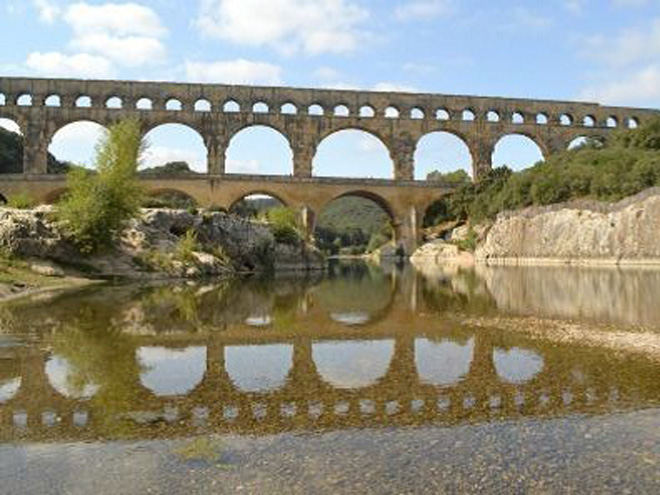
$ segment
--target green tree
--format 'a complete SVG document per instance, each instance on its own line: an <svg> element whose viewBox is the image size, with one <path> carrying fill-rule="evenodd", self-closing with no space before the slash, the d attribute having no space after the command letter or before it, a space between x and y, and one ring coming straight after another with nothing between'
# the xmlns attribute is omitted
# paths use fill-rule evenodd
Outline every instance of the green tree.
<svg viewBox="0 0 660 495"><path fill-rule="evenodd" d="M60 205L59 214L70 235L83 253L92 253L110 245L113 240L121 231L127 220L136 216L142 203L143 192L138 180L137 171L141 155L145 148L141 135L139 122L134 119L128 119L111 126L96 147L95 170L73 169L68 174L67 181L68 191Z"/></svg>

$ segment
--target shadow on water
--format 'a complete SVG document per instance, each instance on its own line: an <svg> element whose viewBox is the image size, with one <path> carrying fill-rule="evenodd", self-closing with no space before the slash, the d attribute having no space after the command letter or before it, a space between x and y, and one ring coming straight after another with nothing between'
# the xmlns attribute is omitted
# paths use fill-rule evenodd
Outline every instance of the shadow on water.
<svg viewBox="0 0 660 495"><path fill-rule="evenodd" d="M504 331L463 326L457 316L516 314L602 321L610 323L658 325L660 314L652 296L660 285L660 272L574 269L496 268L445 271L423 276L404 266L377 267L358 262L332 264L326 277L229 280L215 285L194 284L108 287L66 295L47 303L17 304L0 308L0 428L2 440L70 441L103 438L165 438L209 432L265 433L336 430L342 428L447 424L554 417L577 413L599 414L658 405L660 366L648 359L575 344L564 344Z"/></svg>

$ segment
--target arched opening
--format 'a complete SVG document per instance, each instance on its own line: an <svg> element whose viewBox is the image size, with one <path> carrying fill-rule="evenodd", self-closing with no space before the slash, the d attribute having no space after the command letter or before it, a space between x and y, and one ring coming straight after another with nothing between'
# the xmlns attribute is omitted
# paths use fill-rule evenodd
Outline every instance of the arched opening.
<svg viewBox="0 0 660 495"><path fill-rule="evenodd" d="M79 108L90 108L92 105L92 100L90 96L82 95L77 98L75 102L75 106Z"/></svg>
<svg viewBox="0 0 660 495"><path fill-rule="evenodd" d="M16 103L19 106L32 106L33 104L33 100L32 95L28 94L22 94L17 98Z"/></svg>
<svg viewBox="0 0 660 495"><path fill-rule="evenodd" d="M80 370L75 369L67 359L58 355L52 355L45 364L45 372L50 385L60 394L65 397L75 399L88 399L95 395L99 388L89 377L80 374Z"/></svg>
<svg viewBox="0 0 660 495"><path fill-rule="evenodd" d="M190 208L196 208L199 206L196 200L189 195L181 191L170 189L150 191L144 201L143 207L148 208L164 208L182 210L186 210Z"/></svg>
<svg viewBox="0 0 660 495"><path fill-rule="evenodd" d="M23 139L20 127L15 121L4 118L0 118L0 143L4 152L0 152L0 174L18 174L23 173Z"/></svg>
<svg viewBox="0 0 660 495"><path fill-rule="evenodd" d="M568 114L562 114L559 121L561 125L565 126L569 126L573 125L574 120L572 116Z"/></svg>
<svg viewBox="0 0 660 495"><path fill-rule="evenodd" d="M350 115L350 111L348 107L345 105L339 105L334 108L334 112L333 113L335 117L347 117Z"/></svg>
<svg viewBox="0 0 660 495"><path fill-rule="evenodd" d="M331 134L321 141L318 147L313 162L314 175L322 177L351 177L392 178L394 173L394 166L388 149L380 139L364 130L346 129Z"/></svg>
<svg viewBox="0 0 660 495"><path fill-rule="evenodd" d="M573 150L586 147L597 148L603 147L605 143L604 139L600 137L586 136L578 136L570 141L568 148L569 150Z"/></svg>
<svg viewBox="0 0 660 495"><path fill-rule="evenodd" d="M289 142L285 136L278 131L270 127L257 125L245 128L233 136L226 152L226 173L272 175L291 175L293 171L293 152Z"/></svg>
<svg viewBox="0 0 660 495"><path fill-rule="evenodd" d="M514 112L511 117L511 122L514 124L523 124L524 122L524 117L522 113L518 112Z"/></svg>
<svg viewBox="0 0 660 495"><path fill-rule="evenodd" d="M588 115L584 117L583 122L583 126L588 127L594 127L596 122L594 117L590 115Z"/></svg>
<svg viewBox="0 0 660 495"><path fill-rule="evenodd" d="M367 118L371 118L375 117L375 112L374 108L368 105L361 107L359 113L360 117Z"/></svg>
<svg viewBox="0 0 660 495"><path fill-rule="evenodd" d="M445 121L446 120L450 120L450 114L448 110L446 109L441 108L436 110L436 119Z"/></svg>
<svg viewBox="0 0 660 495"><path fill-rule="evenodd" d="M17 377L6 378L4 377L0 378L0 404L7 402L13 398L18 392L20 388L22 381L22 377L16 376Z"/></svg>
<svg viewBox="0 0 660 495"><path fill-rule="evenodd" d="M493 358L496 372L499 377L507 383L518 384L522 384L531 380L535 377L543 370L544 364L543 358L538 354L529 350L518 348L513 348L509 350L496 348L493 352Z"/></svg>
<svg viewBox="0 0 660 495"><path fill-rule="evenodd" d="M168 111L181 111L183 107L181 101L177 99L171 98L166 101L165 108Z"/></svg>
<svg viewBox="0 0 660 495"><path fill-rule="evenodd" d="M463 139L454 134L447 132L432 132L422 137L417 144L414 157L416 180L444 180L446 175L461 171L467 174L468 178L473 177L473 159L469 148Z"/></svg>
<svg viewBox="0 0 660 495"><path fill-rule="evenodd" d="M638 119L634 117L630 117L627 121L627 127L630 129L635 129L639 127L639 121Z"/></svg>
<svg viewBox="0 0 660 495"><path fill-rule="evenodd" d="M418 108L417 107L412 109L410 114L410 118L414 120L420 120L425 118L425 114L423 110L420 108Z"/></svg>
<svg viewBox="0 0 660 495"><path fill-rule="evenodd" d="M265 114L269 113L270 109L268 104L264 102L255 102L252 108L252 112L255 113L261 114Z"/></svg>
<svg viewBox="0 0 660 495"><path fill-rule="evenodd" d="M199 112L209 112L213 109L212 108L211 102L205 99L200 99L195 102L194 107L194 111Z"/></svg>
<svg viewBox="0 0 660 495"><path fill-rule="evenodd" d="M107 99L105 104L106 108L113 109L121 109L122 107L122 102L121 98L114 96Z"/></svg>
<svg viewBox="0 0 660 495"><path fill-rule="evenodd" d="M538 113L536 117L536 123L540 125L547 125L549 120L548 117L548 115L544 113Z"/></svg>
<svg viewBox="0 0 660 495"><path fill-rule="evenodd" d="M228 113L237 113L241 110L240 106L238 102L234 100L229 100L223 104L223 112Z"/></svg>
<svg viewBox="0 0 660 495"><path fill-rule="evenodd" d="M60 162L67 162L89 167L93 167L96 153L96 147L98 143L107 131L106 128L95 122L87 121L78 121L67 125L61 128L53 135L49 148L49 152Z"/></svg>
<svg viewBox="0 0 660 495"><path fill-rule="evenodd" d="M0 93L0 106L6 106L6 95L2 93Z"/></svg>
<svg viewBox="0 0 660 495"><path fill-rule="evenodd" d="M424 338L415 340L415 360L417 371L421 381L437 386L444 386L455 385L467 375L473 360L474 342L473 338L465 343L456 342L449 340L436 341Z"/></svg>
<svg viewBox="0 0 660 495"><path fill-rule="evenodd" d="M144 97L145 98L140 98L136 103L136 108L140 110L152 110L153 108L153 102L151 99Z"/></svg>
<svg viewBox="0 0 660 495"><path fill-rule="evenodd" d="M242 197L231 205L230 204L229 213L243 217L241 218L256 219L265 218L270 210L277 208L281 208L286 207L285 203L278 198L267 193L255 192Z"/></svg>
<svg viewBox="0 0 660 495"><path fill-rule="evenodd" d="M284 386L293 362L293 346L289 345L261 345L227 346L224 350L225 369L234 385L243 392L266 392L276 390Z"/></svg>
<svg viewBox="0 0 660 495"><path fill-rule="evenodd" d="M207 150L202 137L197 131L185 125L172 123L158 126L150 130L144 137L148 145L140 170L145 171L150 168L147 173L205 173L207 169Z"/></svg>
<svg viewBox="0 0 660 495"><path fill-rule="evenodd" d="M61 99L59 95L51 95L46 98L44 102L45 106L50 107L61 107Z"/></svg>
<svg viewBox="0 0 660 495"><path fill-rule="evenodd" d="M356 389L373 385L386 375L389 365L394 354L394 340L384 340L383 341L325 342L313 344L312 349L313 360L319 373L323 380L334 387L341 389Z"/></svg>
<svg viewBox="0 0 660 495"><path fill-rule="evenodd" d="M611 116L607 118L606 122L606 126L610 128L614 128L618 127L618 119L615 117Z"/></svg>
<svg viewBox="0 0 660 495"><path fill-rule="evenodd" d="M323 107L317 104L314 104L309 106L308 110L308 114L314 116L322 116L324 115L324 111Z"/></svg>
<svg viewBox="0 0 660 495"><path fill-rule="evenodd" d="M500 122L501 118L499 113L493 110L490 111L489 110L486 117L488 122Z"/></svg>
<svg viewBox="0 0 660 495"><path fill-rule="evenodd" d="M281 113L285 115L295 115L299 112L297 108L294 104L289 102L281 106Z"/></svg>
<svg viewBox="0 0 660 495"><path fill-rule="evenodd" d="M396 236L393 227L394 218L388 204L381 198L365 193L355 192L335 199L327 204L317 215L314 238L319 249L329 255L358 255L374 251L394 241Z"/></svg>
<svg viewBox="0 0 660 495"><path fill-rule="evenodd" d="M203 346L180 349L172 349L164 347L145 347L137 349L137 357L144 370L140 375L140 381L142 385L158 396L175 396L186 395L196 388L202 381L206 372L207 348Z"/></svg>
<svg viewBox="0 0 660 495"><path fill-rule="evenodd" d="M462 120L465 121L474 121L475 119L475 113L470 109L465 109L462 113Z"/></svg>
<svg viewBox="0 0 660 495"><path fill-rule="evenodd" d="M395 119L400 117L400 112L396 107L390 106L391 107L387 107L384 114L386 118L395 118Z"/></svg>
<svg viewBox="0 0 660 495"><path fill-rule="evenodd" d="M539 162L544 161L543 152L537 143L529 137L518 134L513 134L502 137L495 146L492 158L492 162L494 167L506 166L513 170L521 170L530 167Z"/></svg>

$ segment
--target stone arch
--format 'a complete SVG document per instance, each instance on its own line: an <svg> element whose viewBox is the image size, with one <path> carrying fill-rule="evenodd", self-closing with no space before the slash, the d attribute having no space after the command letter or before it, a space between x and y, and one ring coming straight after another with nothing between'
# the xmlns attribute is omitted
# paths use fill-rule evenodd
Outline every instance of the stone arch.
<svg viewBox="0 0 660 495"><path fill-rule="evenodd" d="M293 346L289 344L275 344L273 345L262 345L228 346L224 348L224 355L225 369L231 381L236 388L244 392L270 392L282 388L285 384L293 366Z"/></svg>
<svg viewBox="0 0 660 495"><path fill-rule="evenodd" d="M511 123L514 124L523 124L525 123L525 119L523 113L519 111L516 111L512 113L511 118Z"/></svg>
<svg viewBox="0 0 660 495"><path fill-rule="evenodd" d="M13 145L9 148L0 161L0 174L20 174L24 172L23 132L21 126L15 118L6 118L11 116L4 112L0 112L0 129L7 132L6 139L13 141Z"/></svg>
<svg viewBox="0 0 660 495"><path fill-rule="evenodd" d="M117 96L111 96L106 99L105 103L105 107L109 109L121 109L123 106L123 102L121 98Z"/></svg>
<svg viewBox="0 0 660 495"><path fill-rule="evenodd" d="M77 96L74 102L74 106L78 108L90 108L92 107L94 103L92 97L88 95L82 94Z"/></svg>
<svg viewBox="0 0 660 495"><path fill-rule="evenodd" d="M414 120L420 120L425 118L425 113L423 109L419 107L415 107L411 109L410 114L410 118Z"/></svg>
<svg viewBox="0 0 660 495"><path fill-rule="evenodd" d="M596 124L596 120L594 116L592 115L585 115L582 121L582 125L585 127L594 127Z"/></svg>
<svg viewBox="0 0 660 495"><path fill-rule="evenodd" d="M638 118L633 116L626 119L626 127L630 129L634 129L638 128L640 123Z"/></svg>
<svg viewBox="0 0 660 495"><path fill-rule="evenodd" d="M461 133L444 129L440 130L435 130L422 135L416 144L415 149L414 159L416 179L423 179L422 175L431 171L426 163L431 161L430 153L437 154L444 153L448 151L452 161L457 163L447 164L448 168L442 167L443 164L437 164L435 170L443 172L451 172L460 169L464 170L473 177L475 176L475 160L467 140Z"/></svg>
<svg viewBox="0 0 660 495"><path fill-rule="evenodd" d="M135 104L136 109L141 110L153 110L153 101L151 98L145 97L140 97L136 102L136 106Z"/></svg>
<svg viewBox="0 0 660 495"><path fill-rule="evenodd" d="M314 175L328 177L347 176L349 172L343 173L333 173L337 160L337 156L342 154L345 161L358 160L357 156L361 154L363 160L371 160L372 172L377 169L377 174L381 174L381 168L388 167L388 172L381 175L386 178L392 178L395 174L395 165L392 159L390 150L385 141L378 132L358 125L347 125L333 128L320 135L312 167ZM337 140L344 141L342 146L335 144ZM328 154L334 157L331 162ZM319 170L328 172L318 174Z"/></svg>
<svg viewBox="0 0 660 495"><path fill-rule="evenodd" d="M393 222L395 222L397 217L393 207L387 199L380 195L365 189L356 189L354 190L349 190L334 197L321 206L319 212L327 207L329 204L338 199L354 196L371 200L383 209L388 215Z"/></svg>
<svg viewBox="0 0 660 495"><path fill-rule="evenodd" d="M526 349L515 347L510 349L495 348L493 351L493 360L496 372L499 378L505 382L518 385L529 382L542 372L544 367L544 360L542 356L533 351Z"/></svg>
<svg viewBox="0 0 660 495"><path fill-rule="evenodd" d="M569 150L578 148L586 144L589 140L593 140L599 143L604 145L606 141L605 137L600 135L589 135L581 134L572 137L569 142L567 148Z"/></svg>
<svg viewBox="0 0 660 495"><path fill-rule="evenodd" d="M143 138L150 144L144 156L144 162L142 170L164 165L171 162L186 162L194 172L205 172L208 168L207 158L208 152L202 133L195 127L187 123L182 122L176 119L168 119L164 121L152 122L144 126Z"/></svg>
<svg viewBox="0 0 660 495"><path fill-rule="evenodd" d="M227 99L223 104L223 112L226 113L237 113L241 112L241 106L238 101L237 101L233 99Z"/></svg>
<svg viewBox="0 0 660 495"><path fill-rule="evenodd" d="M270 107L268 103L260 100L261 101L256 101L252 106L252 113L259 114L266 114L270 113Z"/></svg>
<svg viewBox="0 0 660 495"><path fill-rule="evenodd" d="M0 112L0 127L10 132L17 133L15 134L23 135L23 129L18 119L14 118L14 116L10 114L4 112Z"/></svg>
<svg viewBox="0 0 660 495"><path fill-rule="evenodd" d="M64 123L53 132L48 141L49 145L48 148L49 152L59 160L85 164L91 166L95 152L96 146L100 138L102 138L108 129L100 119L88 119L74 120Z"/></svg>
<svg viewBox="0 0 660 495"><path fill-rule="evenodd" d="M193 107L195 112L211 112L212 110L212 105L210 101L204 98L201 98L194 102L194 107Z"/></svg>
<svg viewBox="0 0 660 495"><path fill-rule="evenodd" d="M385 118L389 118L396 119L400 118L400 109L394 106L389 106L385 109L384 116Z"/></svg>
<svg viewBox="0 0 660 495"><path fill-rule="evenodd" d="M617 128L619 124L619 119L615 116L609 116L606 120L605 125L606 123L606 127L611 128Z"/></svg>
<svg viewBox="0 0 660 495"><path fill-rule="evenodd" d="M241 192L230 200L228 211L232 211L239 203L247 198L254 196L258 196L269 197L275 199L285 207L291 207L291 203L287 200L280 194L267 189L255 189Z"/></svg>
<svg viewBox="0 0 660 495"><path fill-rule="evenodd" d="M436 120L441 120L446 121L451 120L451 115L448 109L444 108L437 108L435 112L435 116Z"/></svg>
<svg viewBox="0 0 660 495"><path fill-rule="evenodd" d="M536 124L541 125L547 125L549 121L549 119L548 114L544 112L541 112L536 115Z"/></svg>
<svg viewBox="0 0 660 495"><path fill-rule="evenodd" d="M492 159L493 166L496 167L505 165L514 170L521 170L529 167L540 161L544 161L548 155L548 153L543 144L538 142L533 135L525 133L512 133L500 136L493 148Z"/></svg>
<svg viewBox="0 0 660 495"><path fill-rule="evenodd" d="M376 113L374 107L370 105L363 105L359 110L359 116L363 118L371 118L375 117Z"/></svg>
<svg viewBox="0 0 660 495"><path fill-rule="evenodd" d="M475 121L476 117L474 110L470 108L467 108L462 111L461 120L463 121L470 122Z"/></svg>
<svg viewBox="0 0 660 495"><path fill-rule="evenodd" d="M468 374L474 358L474 337L463 343L447 339L437 341L425 338L419 338L415 340L415 360L417 372L421 382L437 386L448 386L456 384L465 378Z"/></svg>
<svg viewBox="0 0 660 495"><path fill-rule="evenodd" d="M298 113L298 108L294 103L290 102L286 102L280 106L280 113L284 115L297 115Z"/></svg>
<svg viewBox="0 0 660 495"><path fill-rule="evenodd" d="M486 115L486 119L487 121L492 123L496 123L501 121L501 116L499 112L495 110L489 110Z"/></svg>
<svg viewBox="0 0 660 495"><path fill-rule="evenodd" d="M323 107L319 104L315 103L308 106L308 115L315 116L323 116L325 112Z"/></svg>
<svg viewBox="0 0 660 495"><path fill-rule="evenodd" d="M349 117L351 113L349 108L348 105L344 104L340 104L335 106L333 112L333 116L338 117Z"/></svg>
<svg viewBox="0 0 660 495"><path fill-rule="evenodd" d="M6 106L7 102L7 98L5 94L4 93L0 93L0 106Z"/></svg>
<svg viewBox="0 0 660 495"><path fill-rule="evenodd" d="M51 94L46 97L44 101L44 105L48 107L61 107L61 99L60 95L56 94Z"/></svg>
<svg viewBox="0 0 660 495"><path fill-rule="evenodd" d="M176 98L168 98L165 103L165 110L170 111L181 111L183 110L183 106L182 101Z"/></svg>
<svg viewBox="0 0 660 495"><path fill-rule="evenodd" d="M16 99L16 102L15 102L17 106L33 106L33 97L31 94L27 93L22 93L24 94L20 94Z"/></svg>
<svg viewBox="0 0 660 495"><path fill-rule="evenodd" d="M145 346L137 349L136 354L137 360L146 369L140 375L140 383L157 396L180 396L190 394L201 384L207 371L206 367L207 359L207 346L190 347L182 349L173 349L165 347L151 347Z"/></svg>
<svg viewBox="0 0 660 495"><path fill-rule="evenodd" d="M293 151L289 137L283 130L272 124L247 124L238 128L231 136L225 154L226 172L231 173L242 173L272 175L288 175L293 173Z"/></svg>
<svg viewBox="0 0 660 495"><path fill-rule="evenodd" d="M574 125L574 118L571 114L567 113L564 113L560 115L559 120L560 125L565 126L570 126Z"/></svg>

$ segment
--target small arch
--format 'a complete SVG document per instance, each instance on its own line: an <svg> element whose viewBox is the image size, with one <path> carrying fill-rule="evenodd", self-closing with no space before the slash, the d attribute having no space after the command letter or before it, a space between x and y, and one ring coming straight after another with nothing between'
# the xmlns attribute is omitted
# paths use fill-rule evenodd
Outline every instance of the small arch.
<svg viewBox="0 0 660 495"><path fill-rule="evenodd" d="M565 126L572 126L574 122L572 115L568 114L562 114L559 119L559 121L560 125Z"/></svg>
<svg viewBox="0 0 660 495"><path fill-rule="evenodd" d="M365 105L360 108L359 112L359 116L365 118L371 118L375 117L375 110L372 106L368 105Z"/></svg>
<svg viewBox="0 0 660 495"><path fill-rule="evenodd" d="M524 124L525 120L523 114L520 112L514 112L511 117L511 123L518 125L520 124Z"/></svg>
<svg viewBox="0 0 660 495"><path fill-rule="evenodd" d="M207 168L207 149L201 134L195 129L187 125L176 123L168 123L153 127L145 134L144 138L150 145L144 155L141 171L158 167L173 168L172 165L179 165L178 169L184 169L183 164L187 165L188 169L195 172L205 172Z"/></svg>
<svg viewBox="0 0 660 495"><path fill-rule="evenodd" d="M618 125L618 121L617 117L613 116L611 116L606 119L606 126L609 128L617 128L619 124Z"/></svg>
<svg viewBox="0 0 660 495"><path fill-rule="evenodd" d="M496 123L501 121L501 117L499 113L495 110L491 110L487 112L486 118L488 122Z"/></svg>
<svg viewBox="0 0 660 495"><path fill-rule="evenodd" d="M444 108L440 108L436 110L436 120L440 120L445 121L450 120L450 114L448 110Z"/></svg>
<svg viewBox="0 0 660 495"><path fill-rule="evenodd" d="M418 107L414 107L416 108L412 108L410 114L410 118L414 120L420 120L425 118L425 114L423 110Z"/></svg>
<svg viewBox="0 0 660 495"><path fill-rule="evenodd" d="M114 96L107 99L105 104L106 108L113 109L121 109L123 105L122 99L116 96Z"/></svg>
<svg viewBox="0 0 660 495"><path fill-rule="evenodd" d="M463 169L471 178L473 174L473 159L467 143L460 137L453 133L442 131L435 131L422 136L416 146L414 157L415 180L426 180L432 177L428 177L435 172L444 174Z"/></svg>
<svg viewBox="0 0 660 495"><path fill-rule="evenodd" d="M149 98L145 97L141 97L136 103L136 109L141 110L153 110L153 101Z"/></svg>
<svg viewBox="0 0 660 495"><path fill-rule="evenodd" d="M199 112L211 112L212 108L212 106L209 100L205 99L202 98L197 100L194 105L194 111Z"/></svg>
<svg viewBox="0 0 660 495"><path fill-rule="evenodd" d="M350 111L348 107L346 105L340 104L342 105L338 105L334 108L333 115L336 117L347 117L350 115Z"/></svg>
<svg viewBox="0 0 660 495"><path fill-rule="evenodd" d="M50 107L61 107L61 99L59 95L53 94L54 95L49 95L44 101L45 106Z"/></svg>
<svg viewBox="0 0 660 495"><path fill-rule="evenodd" d="M631 117L627 119L627 127L630 129L635 129L639 127L639 120L635 117Z"/></svg>
<svg viewBox="0 0 660 495"><path fill-rule="evenodd" d="M462 120L465 121L474 121L476 117L474 112L470 109L464 109L462 113Z"/></svg>
<svg viewBox="0 0 660 495"><path fill-rule="evenodd" d="M308 107L308 115L315 116L323 116L324 114L324 110L322 106L318 104L313 104Z"/></svg>
<svg viewBox="0 0 660 495"><path fill-rule="evenodd" d="M281 114L288 115L296 115L298 112L298 108L293 103L289 102L282 105L280 110Z"/></svg>
<svg viewBox="0 0 660 495"><path fill-rule="evenodd" d="M366 130L349 128L333 132L324 138L319 144L313 160L314 176L336 177L392 178L394 173L394 166L388 148L379 137Z"/></svg>
<svg viewBox="0 0 660 495"><path fill-rule="evenodd" d="M92 100L90 96L85 95L81 95L76 99L75 103L75 107L82 108L88 108L92 107Z"/></svg>
<svg viewBox="0 0 660 495"><path fill-rule="evenodd" d="M536 115L536 123L539 125L547 125L549 121L549 116L545 113L541 112Z"/></svg>
<svg viewBox="0 0 660 495"><path fill-rule="evenodd" d="M33 100L32 95L28 94L21 94L16 100L16 104L19 106L32 106L33 104Z"/></svg>
<svg viewBox="0 0 660 495"><path fill-rule="evenodd" d="M269 105L266 103L262 101L258 101L253 104L252 108L252 112L255 113L262 114L266 114L270 112Z"/></svg>
<svg viewBox="0 0 660 495"><path fill-rule="evenodd" d="M591 115L588 115L583 118L583 122L582 122L584 127L594 127L596 123L596 122L595 118Z"/></svg>
<svg viewBox="0 0 660 495"><path fill-rule="evenodd" d="M231 99L226 101L223 105L223 112L226 113L237 113L241 111L241 109L240 104L235 100L231 100Z"/></svg>
<svg viewBox="0 0 660 495"><path fill-rule="evenodd" d="M181 101L175 98L171 98L166 101L165 108L168 111L182 111L183 107Z"/></svg>
<svg viewBox="0 0 660 495"><path fill-rule="evenodd" d="M261 125L255 125L244 128L232 136L226 152L226 169L228 173L278 175L290 175L293 171L293 152L289 141L283 133L272 127Z"/></svg>
<svg viewBox="0 0 660 495"><path fill-rule="evenodd" d="M6 106L7 99L5 94L4 93L0 93L0 106Z"/></svg>
<svg viewBox="0 0 660 495"><path fill-rule="evenodd" d="M384 115L387 118L392 118L397 119L400 117L400 113L399 109L393 106L390 106L386 108Z"/></svg>
<svg viewBox="0 0 660 495"><path fill-rule="evenodd" d="M506 166L514 170L522 170L544 160L544 155L542 150L538 144L530 137L522 134L510 134L502 137L495 146L492 157L492 162L494 167Z"/></svg>

